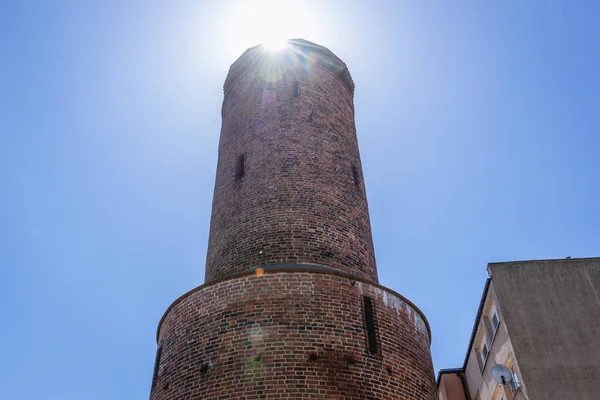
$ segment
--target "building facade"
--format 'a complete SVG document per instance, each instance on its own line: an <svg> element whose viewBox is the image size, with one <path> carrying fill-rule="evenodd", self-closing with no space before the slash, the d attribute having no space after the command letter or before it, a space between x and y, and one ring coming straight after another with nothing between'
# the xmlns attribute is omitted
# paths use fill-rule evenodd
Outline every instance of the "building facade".
<svg viewBox="0 0 600 400"><path fill-rule="evenodd" d="M354 84L345 64L328 49L303 40L290 40L286 48L274 54L259 46L247 50L231 67L225 82L220 143L208 248L205 283L180 297L169 307L158 325L157 350L150 400L179 399L371 399L434 400L436 391L430 352L430 328L422 312L408 300L378 283L365 188L354 122Z"/></svg>
<svg viewBox="0 0 600 400"><path fill-rule="evenodd" d="M438 374L438 400L521 400L532 399L591 400L600 398L600 258L495 263L488 264L489 278L486 282L463 367L459 369L443 370ZM505 366L512 376L510 382L500 385L492 376L492 367L499 364Z"/></svg>

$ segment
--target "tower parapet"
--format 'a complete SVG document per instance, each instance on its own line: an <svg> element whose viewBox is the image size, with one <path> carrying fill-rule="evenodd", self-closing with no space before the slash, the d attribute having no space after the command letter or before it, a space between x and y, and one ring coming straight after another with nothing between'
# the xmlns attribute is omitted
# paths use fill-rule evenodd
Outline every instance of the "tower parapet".
<svg viewBox="0 0 600 400"><path fill-rule="evenodd" d="M348 69L345 63L327 48L310 42L303 39L290 39L286 42L289 47L285 50L293 50L284 55L289 59L297 58L299 62L319 63L324 69L328 70L340 79L347 88L349 92L353 95L355 86ZM268 51L263 45L258 45L247 50L232 64L229 71L224 84L224 94L227 95L228 89L242 73L245 70L249 68L257 68L261 62L273 63L273 52Z"/></svg>

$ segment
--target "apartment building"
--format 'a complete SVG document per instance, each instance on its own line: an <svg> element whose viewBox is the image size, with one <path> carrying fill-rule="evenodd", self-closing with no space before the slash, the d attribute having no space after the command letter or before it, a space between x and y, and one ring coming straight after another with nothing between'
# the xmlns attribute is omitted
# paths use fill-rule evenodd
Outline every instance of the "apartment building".
<svg viewBox="0 0 600 400"><path fill-rule="evenodd" d="M569 259L492 263L488 265L489 277L485 284L464 362L462 368L441 370L437 378L439 400L505 400L570 399L585 400L600 399L600 258ZM492 368L504 365L506 371L504 384L493 377Z"/></svg>

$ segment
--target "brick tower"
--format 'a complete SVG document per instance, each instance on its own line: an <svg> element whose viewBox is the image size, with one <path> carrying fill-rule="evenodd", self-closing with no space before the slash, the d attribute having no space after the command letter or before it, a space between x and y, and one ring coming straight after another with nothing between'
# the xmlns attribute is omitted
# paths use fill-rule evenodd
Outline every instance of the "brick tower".
<svg viewBox="0 0 600 400"><path fill-rule="evenodd" d="M180 297L168 309L159 324L157 336L158 347L150 400L201 399L328 399L359 400L378 399L434 399L436 392L430 353L430 331L425 317L412 303L400 295L378 284L366 195L355 129L353 99L354 85L346 65L328 49L303 40L290 40L286 48L274 54L259 46L247 50L231 67L224 86L221 134L208 249L205 283Z"/></svg>

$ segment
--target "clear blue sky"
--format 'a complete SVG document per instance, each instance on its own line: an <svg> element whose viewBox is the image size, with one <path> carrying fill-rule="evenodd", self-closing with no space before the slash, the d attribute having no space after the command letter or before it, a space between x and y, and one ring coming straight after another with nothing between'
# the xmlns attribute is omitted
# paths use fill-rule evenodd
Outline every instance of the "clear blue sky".
<svg viewBox="0 0 600 400"><path fill-rule="evenodd" d="M233 3L170 1L5 1L0 4L0 170L3 191L0 200L0 341L3 345L0 379L2 399L91 400L148 399L155 352L155 328L166 307L181 294L202 283L217 153L223 83L228 67L248 44L230 19ZM484 282L487 262L544 258L599 256L600 86L600 3L579 1L446 2L316 1L302 4L310 10L302 21L319 32L305 37L328 47L347 62L356 84L356 117L381 282L411 299L426 313L433 330L432 350L435 368L461 367ZM299 15L290 12L277 18L292 21Z"/></svg>

